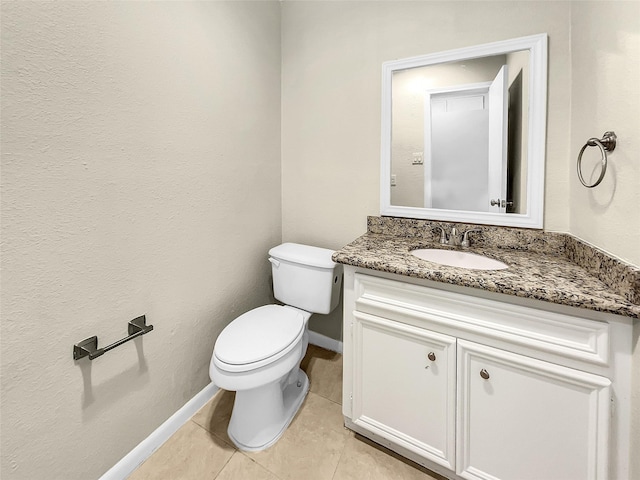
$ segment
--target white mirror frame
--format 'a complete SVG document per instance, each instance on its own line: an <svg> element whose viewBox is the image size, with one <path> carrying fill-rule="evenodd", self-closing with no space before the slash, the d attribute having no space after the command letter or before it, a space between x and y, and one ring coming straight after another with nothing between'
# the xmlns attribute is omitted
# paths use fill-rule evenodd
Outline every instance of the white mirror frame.
<svg viewBox="0 0 640 480"><path fill-rule="evenodd" d="M381 215L388 216L438 220L482 224L511 226L527 228L543 228L544 192L544 180L546 141L547 65L547 34L541 34L398 60L383 63L382 72L381 184ZM394 71L449 62L506 54L525 50L529 51L529 123L527 161L527 212L523 214L479 212L398 206L391 205L391 146L392 124L391 112L392 100L392 77Z"/></svg>

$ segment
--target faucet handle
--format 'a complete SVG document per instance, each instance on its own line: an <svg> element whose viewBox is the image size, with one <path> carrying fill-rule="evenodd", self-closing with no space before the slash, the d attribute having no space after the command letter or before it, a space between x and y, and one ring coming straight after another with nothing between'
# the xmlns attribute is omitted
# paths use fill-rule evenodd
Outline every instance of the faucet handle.
<svg viewBox="0 0 640 480"><path fill-rule="evenodd" d="M469 247L470 245L470 241L468 235L470 233L475 232L479 232L482 230L478 228L475 228L465 231L463 237L461 244L462 247Z"/></svg>
<svg viewBox="0 0 640 480"><path fill-rule="evenodd" d="M433 231L435 231L438 229L439 229L441 233L440 238L440 243L442 244L446 244L447 242L447 236L445 231L443 227L438 225L432 228Z"/></svg>

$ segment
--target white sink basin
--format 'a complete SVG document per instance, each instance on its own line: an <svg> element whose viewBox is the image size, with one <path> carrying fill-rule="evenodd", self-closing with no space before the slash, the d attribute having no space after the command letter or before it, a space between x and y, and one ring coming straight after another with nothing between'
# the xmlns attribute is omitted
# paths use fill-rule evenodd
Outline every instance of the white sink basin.
<svg viewBox="0 0 640 480"><path fill-rule="evenodd" d="M482 270L499 270L508 268L508 265L500 261L480 255L456 250L432 249L418 249L410 252L413 255L424 260L444 265L469 269Z"/></svg>

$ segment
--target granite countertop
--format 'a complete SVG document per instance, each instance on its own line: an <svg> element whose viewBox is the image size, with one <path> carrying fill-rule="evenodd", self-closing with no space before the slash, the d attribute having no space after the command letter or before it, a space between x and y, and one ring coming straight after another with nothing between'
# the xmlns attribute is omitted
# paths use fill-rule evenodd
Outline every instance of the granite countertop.
<svg viewBox="0 0 640 480"><path fill-rule="evenodd" d="M481 242L463 250L468 252L486 256L508 264L509 268L501 270L473 270L436 264L413 256L408 252L418 248L438 248L461 249L442 245L432 237L402 236L396 234L374 233L370 231L333 254L333 260L339 263L395 274L533 299L564 305L636 318L640 318L640 305L632 302L635 297L629 298L569 258L563 249L553 247L556 251L503 248ZM633 267L633 285L636 286L636 271Z"/></svg>

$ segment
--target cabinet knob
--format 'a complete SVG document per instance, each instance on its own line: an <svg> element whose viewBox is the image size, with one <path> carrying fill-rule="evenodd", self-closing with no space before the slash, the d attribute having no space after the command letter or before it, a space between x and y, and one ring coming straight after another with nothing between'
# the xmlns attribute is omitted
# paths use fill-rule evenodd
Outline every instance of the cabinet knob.
<svg viewBox="0 0 640 480"><path fill-rule="evenodd" d="M428 355L428 359L431 361L435 361L436 360L436 356L434 352L430 352Z"/></svg>
<svg viewBox="0 0 640 480"><path fill-rule="evenodd" d="M484 369L483 368L480 372L480 376L485 380L490 378L490 374Z"/></svg>

